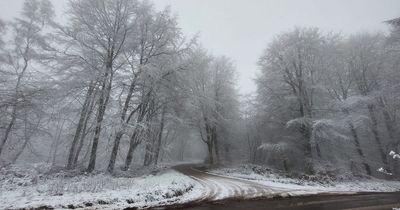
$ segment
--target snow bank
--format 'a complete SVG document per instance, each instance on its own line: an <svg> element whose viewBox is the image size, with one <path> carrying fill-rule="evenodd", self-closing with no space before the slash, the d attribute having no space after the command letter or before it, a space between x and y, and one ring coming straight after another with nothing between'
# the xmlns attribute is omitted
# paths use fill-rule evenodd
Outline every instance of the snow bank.
<svg viewBox="0 0 400 210"><path fill-rule="evenodd" d="M152 175L135 178L112 177L112 176L101 174L89 176L65 177L41 178L33 171L24 171L29 173L16 172L8 170L1 171L0 188L0 209L41 208L82 208L86 207L106 209L118 209L131 207L148 208L163 205L183 203L195 200L202 196L203 191L202 186L192 179L184 175L172 170L167 170L156 175Z"/></svg>
<svg viewBox="0 0 400 210"><path fill-rule="evenodd" d="M280 191L292 196L322 193L344 193L367 192L391 192L400 191L400 181L390 181L375 179L347 180L335 180L324 178L312 180L304 178L294 179L296 178L289 178L278 174L270 169L258 166L244 165L230 168L215 169L208 172L214 174L246 180L252 181L271 188L276 191Z"/></svg>

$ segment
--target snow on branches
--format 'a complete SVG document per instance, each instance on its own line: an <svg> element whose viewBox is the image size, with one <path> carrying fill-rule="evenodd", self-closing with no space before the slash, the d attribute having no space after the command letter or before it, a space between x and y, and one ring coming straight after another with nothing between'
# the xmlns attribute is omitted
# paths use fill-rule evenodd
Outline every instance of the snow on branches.
<svg viewBox="0 0 400 210"><path fill-rule="evenodd" d="M387 175L392 176L393 174L389 172L382 167L377 170L377 171Z"/></svg>
<svg viewBox="0 0 400 210"><path fill-rule="evenodd" d="M397 152L392 151L389 153L389 157L390 156L394 159L400 159L400 154L395 153Z"/></svg>

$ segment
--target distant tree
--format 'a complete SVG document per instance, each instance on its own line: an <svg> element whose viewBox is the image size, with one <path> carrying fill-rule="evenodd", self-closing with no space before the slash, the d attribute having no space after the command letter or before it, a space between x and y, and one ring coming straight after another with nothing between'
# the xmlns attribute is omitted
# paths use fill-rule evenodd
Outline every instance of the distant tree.
<svg viewBox="0 0 400 210"><path fill-rule="evenodd" d="M207 145L208 153L208 163L213 164L219 161L221 157L221 143L224 143L224 147L229 150L229 142L226 141L232 136L232 121L238 118L234 115L239 113L237 102L237 96L235 92L234 67L230 60L224 57L214 58L201 49L195 49L192 54L188 74L189 103L190 103L189 109L193 114L193 119L191 123L196 126L203 142Z"/></svg>
<svg viewBox="0 0 400 210"><path fill-rule="evenodd" d="M317 157L321 157L321 154L318 142L312 141L312 122L316 112L315 106L316 102L316 96L319 90L319 83L325 67L324 61L326 57L325 49L327 48L329 37L323 35L315 28L297 28L293 31L284 33L276 37L261 57L259 61L261 72L258 82L260 90L265 88L265 91L259 93L276 94L277 99L298 106L293 113L294 119L290 119L287 123L288 127L296 128L303 136L305 143L305 154L311 162L313 158L312 151L314 150Z"/></svg>
<svg viewBox="0 0 400 210"><path fill-rule="evenodd" d="M39 62L43 57L43 50L47 48L48 44L45 35L46 28L51 21L54 15L53 9L49 0L33 0L29 1L25 0L20 18L16 18L9 24L10 34L5 46L1 48L0 71L0 77L5 80L1 84L0 89L1 99L0 110L6 114L2 120L5 123L1 133L0 146L0 156L5 148L7 143L17 127L17 124L22 123L26 130L29 123L37 124L37 122L27 121L31 119L28 115L39 111L37 102L38 98L43 92L42 88L36 81L43 79L40 71L37 71L33 66ZM24 137L25 141L22 145L21 150L24 150L28 139ZM4 31L4 23L0 22L0 30ZM5 45L1 41L0 45Z"/></svg>
<svg viewBox="0 0 400 210"><path fill-rule="evenodd" d="M378 147L377 147L383 163L388 168L388 163L386 155L384 142L382 142L382 137L379 132L378 123L378 117L376 111L376 104L375 100L381 101L383 106L384 97L375 97L374 92L378 91L381 85L379 81L380 72L383 68L383 53L382 46L384 39L380 34L375 35L369 34L360 34L349 38L348 47L346 50L350 72L358 92L362 97L370 97L370 99L366 106L367 106L368 111L371 122L371 130ZM390 119L386 119L389 135L393 138L392 124ZM384 111L384 115L388 118L390 118L390 114Z"/></svg>

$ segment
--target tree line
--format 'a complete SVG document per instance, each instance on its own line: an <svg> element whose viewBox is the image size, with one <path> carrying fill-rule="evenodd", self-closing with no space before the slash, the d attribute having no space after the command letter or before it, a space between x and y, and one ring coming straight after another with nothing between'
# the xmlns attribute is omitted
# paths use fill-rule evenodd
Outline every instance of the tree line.
<svg viewBox="0 0 400 210"><path fill-rule="evenodd" d="M169 8L159 11L155 9L151 2L130 0L70 0L65 17L65 23L54 22L55 13L49 0L26 0L20 15L9 22L1 21L0 64L0 156L2 166L14 163L19 159L25 161L30 158L55 165L63 164L66 169L84 168L88 173L100 168L112 172L118 164L122 170L128 170L133 162L147 166L157 163L177 151L179 144L183 144L189 132L207 145L209 163L213 163L224 156L220 149L228 144L232 119L238 118L238 104L235 86L235 66L230 59L222 56L216 57L208 53L198 42L196 38L188 38L183 34ZM134 161L136 152L141 157Z"/></svg>
<svg viewBox="0 0 400 210"><path fill-rule="evenodd" d="M299 28L277 35L263 53L258 62L260 72L257 78L257 92L249 106L246 123L250 129L249 146L250 154L256 154L249 158L253 162L268 162L276 167L287 171L300 170L312 174L319 172L341 174L370 175L381 176L376 170L382 166L386 170L399 172L399 165L388 155L391 150L398 151L400 144L399 121L399 83L400 79L399 46L399 19L386 22L392 30L389 34L379 33L362 33L346 36L334 33L325 33L317 28Z"/></svg>
<svg viewBox="0 0 400 210"><path fill-rule="evenodd" d="M55 21L55 12L49 0L26 0L19 15L10 21L0 21L0 166L18 163L44 162L70 170L103 171L128 170L134 165L150 166L169 161L184 161L189 152L202 151L207 154L205 161L211 164L224 163L259 163L288 172L340 175L344 174L382 176L378 169L382 168L389 173L400 174L399 162L391 158L400 150L399 115L400 47L399 18L387 21L391 33L361 33L346 36L336 33L326 33L316 28L297 27L293 30L278 34L265 49L258 61L259 72L255 80L258 89L254 95L240 98L236 86L236 66L228 57L211 55L201 46L196 37L186 37L179 27L177 20L168 7L160 11L156 10L151 2L135 0L70 0L62 23Z"/></svg>

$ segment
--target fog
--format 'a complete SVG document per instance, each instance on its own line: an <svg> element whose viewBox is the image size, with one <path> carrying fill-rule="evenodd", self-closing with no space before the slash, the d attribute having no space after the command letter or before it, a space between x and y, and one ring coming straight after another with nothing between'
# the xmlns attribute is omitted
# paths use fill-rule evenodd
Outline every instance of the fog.
<svg viewBox="0 0 400 210"><path fill-rule="evenodd" d="M397 208L396 197L400 188L400 2L396 0L305 1L173 0L0 0L0 201L0 209L73 209L77 208L114 209L143 209L155 207L183 208L205 204L213 208L216 201L224 203L234 200L263 199L259 202L245 203L258 209L271 198L279 197L288 200L279 204L289 205L296 196L314 195L324 202L323 194L336 193L348 195L359 192L387 192L370 195L378 200L371 204L371 197L354 194L341 207Z"/></svg>
<svg viewBox="0 0 400 210"><path fill-rule="evenodd" d="M394 0L305 0L300 1L292 0L200 0L154 0L153 2L158 10L170 6L174 14L178 16L179 25L188 36L199 34L202 43L210 52L220 55L225 55L233 59L237 67L238 77L238 87L241 94L251 94L256 88L253 80L256 76L257 68L257 58L265 47L279 31L287 31L297 26L310 26L317 27L327 32L332 31L347 34L363 31L388 31L383 21L399 16L400 1ZM23 0L0 0L0 17L9 18L18 13ZM57 17L61 22L65 16L61 14L66 8L67 0L51 0L58 12Z"/></svg>

